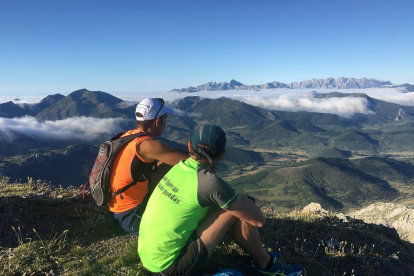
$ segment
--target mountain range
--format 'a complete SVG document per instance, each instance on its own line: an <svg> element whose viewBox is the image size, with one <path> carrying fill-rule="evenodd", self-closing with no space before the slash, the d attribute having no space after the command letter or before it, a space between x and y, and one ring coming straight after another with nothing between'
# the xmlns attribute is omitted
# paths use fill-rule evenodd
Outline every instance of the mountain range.
<svg viewBox="0 0 414 276"><path fill-rule="evenodd" d="M169 117L162 139L171 146L184 148L197 124L207 122L219 125L227 132L228 152L217 172L241 191L250 192L263 203L281 207L303 206L313 201L318 201L331 209L354 208L372 201L403 200L403 191L413 181L413 175L401 170L407 168L412 169L413 160L409 153L414 151L412 140L414 128L414 107L400 105L377 100L361 93L348 94L333 92L323 94L315 93L311 96L318 98L332 98L355 97L364 99L372 112L365 114L359 114L346 118L334 114L307 112L293 112L269 110L227 98L211 99L196 97L186 97L171 104L184 115ZM95 157L96 145L111 137L101 137L97 140L83 143L36 137L11 131L0 131L0 174L16 180L31 177L51 182L56 186L79 185L86 182ZM40 121L58 120L83 116L99 118L117 117L126 118L120 126L126 130L135 127L134 112L135 106L105 92L80 89L65 97L59 96L32 114ZM8 117L19 117L20 113L9 112ZM405 197L408 205L413 203ZM389 176L382 174L388 172Z"/></svg>
<svg viewBox="0 0 414 276"><path fill-rule="evenodd" d="M280 88L301 89L310 89L314 88L325 89L348 89L352 88L356 89L369 88L377 88L390 86L393 84L389 81L384 81L380 80L363 78L359 79L339 77L337 78L315 79L300 81L302 82L292 82L287 84L278 82L275 81L260 85L245 85L232 79L229 83L225 82L211 82L195 87L190 86L190 87L178 89L173 89L169 92L193 92L204 91L227 90L256 90Z"/></svg>

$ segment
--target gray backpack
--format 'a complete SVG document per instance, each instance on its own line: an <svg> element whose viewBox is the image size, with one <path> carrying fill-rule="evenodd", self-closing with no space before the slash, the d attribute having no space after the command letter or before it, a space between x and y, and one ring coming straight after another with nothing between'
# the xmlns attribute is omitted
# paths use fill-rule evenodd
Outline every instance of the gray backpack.
<svg viewBox="0 0 414 276"><path fill-rule="evenodd" d="M85 195L84 191L87 185L90 184L90 193L98 206L106 206L110 198L122 193L137 183L134 180L129 184L121 189L112 193L110 189L110 174L113 162L118 152L134 139L147 134L141 133L129 135L121 138L121 137L125 132L113 137L109 140L101 144L99 148L99 151L89 177L89 182L84 185L83 191L83 195Z"/></svg>

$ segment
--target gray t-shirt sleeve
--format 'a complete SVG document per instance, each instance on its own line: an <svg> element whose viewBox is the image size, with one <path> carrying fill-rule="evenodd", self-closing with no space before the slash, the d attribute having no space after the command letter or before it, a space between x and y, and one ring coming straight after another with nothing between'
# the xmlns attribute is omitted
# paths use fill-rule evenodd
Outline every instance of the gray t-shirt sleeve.
<svg viewBox="0 0 414 276"><path fill-rule="evenodd" d="M197 191L198 199L200 206L206 207L212 204L216 205L225 210L237 197L237 192L226 182L217 176L213 173L209 171L201 169L198 173L198 187Z"/></svg>

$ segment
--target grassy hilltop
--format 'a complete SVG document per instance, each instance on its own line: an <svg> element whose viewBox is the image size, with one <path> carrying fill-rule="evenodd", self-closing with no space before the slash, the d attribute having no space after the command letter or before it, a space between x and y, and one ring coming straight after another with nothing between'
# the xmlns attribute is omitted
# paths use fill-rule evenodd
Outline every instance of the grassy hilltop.
<svg viewBox="0 0 414 276"><path fill-rule="evenodd" d="M121 233L111 221L105 208L98 207L89 199L82 200L80 188L53 188L42 182L35 182L30 179L27 183L11 183L5 178L0 180L0 212L1 216L0 227L0 274L5 275L147 275L137 256L137 237ZM400 240L396 234L389 229L363 223L357 220L343 221L331 213L323 217L313 214L307 214L297 211L286 213L276 213L269 209L264 209L267 219L266 225L261 231L265 248L274 251L280 251L288 262L302 264L310 275L414 275L414 245ZM208 262L206 272L211 274L221 268L234 268L243 271L242 255L241 249L230 240L225 240L219 247Z"/></svg>

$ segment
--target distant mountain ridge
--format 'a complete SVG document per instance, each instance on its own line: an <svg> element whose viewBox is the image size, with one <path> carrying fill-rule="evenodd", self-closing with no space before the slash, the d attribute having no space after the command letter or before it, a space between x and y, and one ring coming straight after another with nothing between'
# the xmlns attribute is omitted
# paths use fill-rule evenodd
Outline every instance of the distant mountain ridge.
<svg viewBox="0 0 414 276"><path fill-rule="evenodd" d="M4 103L0 103L0 117L9 118L19 117L26 116L34 116L38 113L52 105L64 97L63 95L59 94L53 94L55 95L50 95L41 100L39 103L33 104L16 104L11 101Z"/></svg>
<svg viewBox="0 0 414 276"><path fill-rule="evenodd" d="M316 79L306 80L299 82L292 82L287 84L278 82L275 81L260 85L245 85L232 79L229 83L225 82L211 82L195 87L190 86L186 88L176 89L171 90L170 92L193 92L204 91L227 90L251 90L272 89L279 88L302 89L318 88L323 89L347 89L354 88L352 89L373 88L378 88L392 85L391 81L386 81L364 78L359 79L351 78L338 77L336 78Z"/></svg>
<svg viewBox="0 0 414 276"><path fill-rule="evenodd" d="M44 109L35 116L37 119L44 120L59 120L71 117L80 116L84 116L104 118L109 118L118 117L129 118L132 113L124 109L118 108L118 104L122 103L122 100L105 92L99 91L90 91L86 89L81 89L71 93L67 96L61 99L54 104Z"/></svg>
<svg viewBox="0 0 414 276"><path fill-rule="evenodd" d="M0 117L7 118L17 118L27 116L31 116L36 118L41 121L49 120L53 121L58 120L62 120L67 118L85 116L99 118L120 118L118 117L129 119L134 112L134 107L127 105L122 106L124 101L108 93L100 91L90 91L86 89L81 89L73 92L66 96L60 94L50 95L42 99L39 103L33 104L16 104L11 101L4 103L0 103Z"/></svg>

